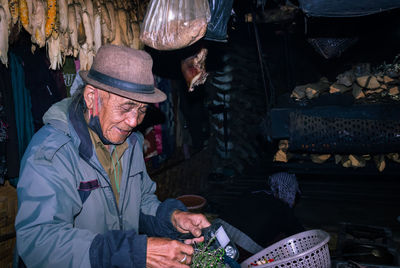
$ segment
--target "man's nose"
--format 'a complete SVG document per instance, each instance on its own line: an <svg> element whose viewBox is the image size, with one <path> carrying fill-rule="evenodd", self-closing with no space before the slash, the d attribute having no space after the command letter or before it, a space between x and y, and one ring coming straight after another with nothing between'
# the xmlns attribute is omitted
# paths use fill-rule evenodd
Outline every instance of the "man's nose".
<svg viewBox="0 0 400 268"><path fill-rule="evenodd" d="M127 125L131 127L131 128L135 128L137 126L138 122L139 115L137 111L136 111L129 113L128 117L127 115L125 122L126 120Z"/></svg>

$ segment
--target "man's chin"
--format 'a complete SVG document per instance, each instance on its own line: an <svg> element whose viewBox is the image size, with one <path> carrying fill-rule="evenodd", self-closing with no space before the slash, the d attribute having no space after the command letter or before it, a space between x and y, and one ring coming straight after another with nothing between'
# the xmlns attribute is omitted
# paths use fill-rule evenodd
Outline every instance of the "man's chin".
<svg viewBox="0 0 400 268"><path fill-rule="evenodd" d="M125 131L118 128L116 129L119 131L113 134L118 134L113 136L115 136L115 137L108 140L111 142L116 145L124 143L127 138L131 135L132 131Z"/></svg>
<svg viewBox="0 0 400 268"><path fill-rule="evenodd" d="M125 135L117 138L111 139L108 140L112 143L112 144L117 145L123 144L130 135L132 133L127 134L129 135Z"/></svg>

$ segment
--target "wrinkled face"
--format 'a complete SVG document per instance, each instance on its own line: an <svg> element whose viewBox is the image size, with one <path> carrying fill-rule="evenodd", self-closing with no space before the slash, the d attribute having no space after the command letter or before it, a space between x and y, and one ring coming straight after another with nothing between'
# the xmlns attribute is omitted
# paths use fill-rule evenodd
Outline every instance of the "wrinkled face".
<svg viewBox="0 0 400 268"><path fill-rule="evenodd" d="M133 129L143 121L147 108L147 104L139 102L126 98L98 89L99 104L98 113L100 124L104 137L112 143L115 144L122 144L132 132Z"/></svg>

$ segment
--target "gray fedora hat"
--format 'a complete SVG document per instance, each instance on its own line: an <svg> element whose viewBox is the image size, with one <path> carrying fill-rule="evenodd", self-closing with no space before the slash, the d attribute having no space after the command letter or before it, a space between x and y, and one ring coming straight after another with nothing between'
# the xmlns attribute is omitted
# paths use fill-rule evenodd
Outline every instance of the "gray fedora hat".
<svg viewBox="0 0 400 268"><path fill-rule="evenodd" d="M89 71L80 71L79 74L85 82L98 88L124 97L142 102L151 103L157 103L166 100L166 95L161 91L154 87L154 78L152 72L152 68L153 62L151 57L147 52L127 47L112 45L105 45L100 47L93 61L93 63Z"/></svg>

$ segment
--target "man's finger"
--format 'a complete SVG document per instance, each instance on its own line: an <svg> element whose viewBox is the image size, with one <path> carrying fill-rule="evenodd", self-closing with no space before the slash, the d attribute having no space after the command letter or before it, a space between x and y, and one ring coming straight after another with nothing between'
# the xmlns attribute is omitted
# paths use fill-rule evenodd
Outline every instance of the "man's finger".
<svg viewBox="0 0 400 268"><path fill-rule="evenodd" d="M190 244L199 243L204 241L204 237L202 236L200 237L199 237L191 239L187 239L183 242L186 244Z"/></svg>
<svg viewBox="0 0 400 268"><path fill-rule="evenodd" d="M202 233L200 228L194 227L191 232L195 237L199 237Z"/></svg>

